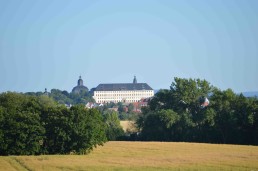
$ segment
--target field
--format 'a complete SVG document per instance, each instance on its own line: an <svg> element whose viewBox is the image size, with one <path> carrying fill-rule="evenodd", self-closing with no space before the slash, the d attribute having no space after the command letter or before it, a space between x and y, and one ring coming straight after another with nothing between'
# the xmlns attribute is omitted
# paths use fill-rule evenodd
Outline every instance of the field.
<svg viewBox="0 0 258 171"><path fill-rule="evenodd" d="M239 171L237 170L252 171L258 171L258 146L226 145L207 144L195 143L184 143L162 142L109 142L102 146L96 148L93 152L88 155L61 155L23 156L14 156L0 157L0 170L7 171L13 171L17 170L26 171L41 171L62 170L66 171L71 170L77 171L90 170L147 170L174 170L178 171L191 170L219 170L221 171L226 170Z"/></svg>
<svg viewBox="0 0 258 171"><path fill-rule="evenodd" d="M135 126L134 121L120 121L120 125L121 125L125 133L126 132L137 132L137 130Z"/></svg>

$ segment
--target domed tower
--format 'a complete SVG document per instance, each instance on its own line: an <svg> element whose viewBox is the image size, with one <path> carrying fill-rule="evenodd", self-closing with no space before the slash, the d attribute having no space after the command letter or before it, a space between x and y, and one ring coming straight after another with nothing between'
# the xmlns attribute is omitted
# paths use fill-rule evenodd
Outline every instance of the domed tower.
<svg viewBox="0 0 258 171"><path fill-rule="evenodd" d="M72 90L72 93L78 93L79 94L81 92L86 92L84 91L88 92L88 88L87 87L83 85L83 81L81 77L80 75L77 83L77 87L76 85Z"/></svg>

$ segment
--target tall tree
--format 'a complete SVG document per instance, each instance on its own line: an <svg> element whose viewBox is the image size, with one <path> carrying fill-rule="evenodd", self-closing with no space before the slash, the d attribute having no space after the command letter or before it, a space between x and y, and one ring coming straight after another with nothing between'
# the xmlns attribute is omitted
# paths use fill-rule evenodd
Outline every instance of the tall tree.
<svg viewBox="0 0 258 171"><path fill-rule="evenodd" d="M98 145L102 145L107 141L105 131L105 126L102 115L101 115L100 111L99 111L95 109L87 109L82 105L77 105L79 106L75 106L71 107L71 113L72 119L71 117L72 136L71 135L72 141L72 149L76 152L80 154L84 154L89 152L95 147Z"/></svg>
<svg viewBox="0 0 258 171"><path fill-rule="evenodd" d="M114 111L105 111L103 117L104 115L104 119L106 126L106 133L107 139L112 141L113 140L118 140L116 139L124 135L124 132L120 124L120 121L118 117L118 113Z"/></svg>
<svg viewBox="0 0 258 171"><path fill-rule="evenodd" d="M43 127L40 122L40 110L38 102L36 98L31 96L27 96L22 94L7 92L9 93L4 93L0 95L0 138L1 142L0 149L0 155L20 155L39 154L41 151L41 141L43 140L45 131Z"/></svg>

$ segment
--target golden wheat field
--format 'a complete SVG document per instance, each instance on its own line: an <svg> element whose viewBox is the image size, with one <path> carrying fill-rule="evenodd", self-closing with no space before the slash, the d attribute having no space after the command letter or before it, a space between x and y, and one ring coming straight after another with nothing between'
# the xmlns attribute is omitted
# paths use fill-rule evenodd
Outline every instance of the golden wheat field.
<svg viewBox="0 0 258 171"><path fill-rule="evenodd" d="M120 121L120 124L124 131L125 132L137 132L136 125L135 127L135 122L133 121Z"/></svg>
<svg viewBox="0 0 258 171"><path fill-rule="evenodd" d="M249 171L258 171L258 146L228 145L205 144L201 143L184 143L162 142L114 142L108 142L103 146L97 147L94 151L87 155L52 155L30 156L14 156L0 157L0 170L7 171L13 171L17 170L26 171L66 171L71 170L75 171L98 170L113 170L117 171L124 170L175 170L179 171L196 170L217 170L221 171L226 170L236 171L240 170Z"/></svg>

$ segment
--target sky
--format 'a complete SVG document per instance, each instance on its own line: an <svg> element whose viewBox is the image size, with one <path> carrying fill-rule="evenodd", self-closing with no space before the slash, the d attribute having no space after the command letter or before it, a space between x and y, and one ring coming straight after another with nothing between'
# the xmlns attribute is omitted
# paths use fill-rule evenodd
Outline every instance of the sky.
<svg viewBox="0 0 258 171"><path fill-rule="evenodd" d="M12 91L19 92L34 92L56 89L71 91L77 84L80 74L85 84L90 90L102 83L131 83L135 75L139 83L147 83L154 89L169 89L175 77L207 80L210 84L222 90L230 88L235 92L258 91L258 0L147 0L95 0L91 1L79 0L0 0L0 92Z"/></svg>

